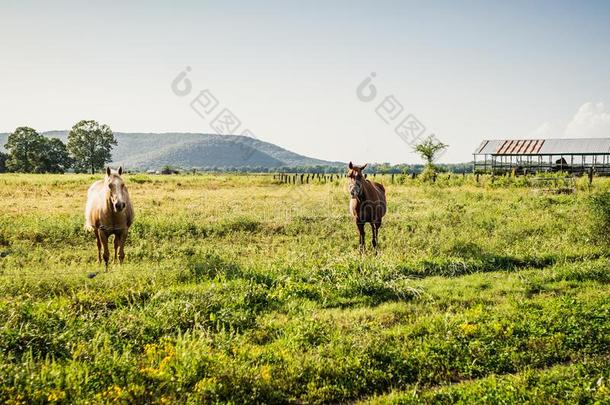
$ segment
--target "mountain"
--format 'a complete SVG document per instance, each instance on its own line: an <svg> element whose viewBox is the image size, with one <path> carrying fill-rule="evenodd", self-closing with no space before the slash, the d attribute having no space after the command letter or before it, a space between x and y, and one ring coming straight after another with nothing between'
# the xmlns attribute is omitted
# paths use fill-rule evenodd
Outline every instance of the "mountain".
<svg viewBox="0 0 610 405"><path fill-rule="evenodd" d="M185 133L128 133L114 132L118 143L113 149L112 154L113 160L112 165L122 165L129 169L141 170L158 169L167 166L171 166L186 169L198 168L203 169L230 169L263 168L270 169L283 167L316 166L344 166L339 162L332 162L306 157L282 148L276 145L245 136ZM56 137L67 143L67 131L50 131L42 134L48 137ZM2 150L9 134L0 134L0 150Z"/></svg>

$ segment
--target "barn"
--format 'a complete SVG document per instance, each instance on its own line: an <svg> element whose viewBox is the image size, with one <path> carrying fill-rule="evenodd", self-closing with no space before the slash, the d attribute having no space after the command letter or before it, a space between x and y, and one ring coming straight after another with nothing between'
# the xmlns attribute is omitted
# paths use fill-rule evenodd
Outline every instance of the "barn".
<svg viewBox="0 0 610 405"><path fill-rule="evenodd" d="M500 140L484 140L474 152L474 172L499 174L510 173L522 174L546 172L567 172L577 174L581 174L592 169L596 173L602 175L610 175L610 138L585 138L581 139L542 139Z"/></svg>

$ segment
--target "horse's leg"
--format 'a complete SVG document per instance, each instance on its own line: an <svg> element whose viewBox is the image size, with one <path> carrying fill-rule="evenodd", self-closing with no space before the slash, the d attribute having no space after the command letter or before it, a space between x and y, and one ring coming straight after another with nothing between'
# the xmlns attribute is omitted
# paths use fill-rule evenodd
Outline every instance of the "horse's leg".
<svg viewBox="0 0 610 405"><path fill-rule="evenodd" d="M377 238L378 230L377 223L375 222L371 222L372 232L372 245L375 250L377 247Z"/></svg>
<svg viewBox="0 0 610 405"><path fill-rule="evenodd" d="M126 242L128 230L126 229L121 231L120 236L119 255L119 263L122 264L124 260L125 255L124 250L125 240Z"/></svg>
<svg viewBox="0 0 610 405"><path fill-rule="evenodd" d="M360 250L363 252L365 249L365 223L362 223L358 222L357 225L359 233L359 240Z"/></svg>
<svg viewBox="0 0 610 405"><path fill-rule="evenodd" d="M98 263L101 263L102 257L101 252L102 246L99 234L99 229L94 229L94 231L96 238L98 254Z"/></svg>
<svg viewBox="0 0 610 405"><path fill-rule="evenodd" d="M373 228L374 236L373 243L375 248L377 248L378 244L378 233L381 226L381 221L377 221L372 224Z"/></svg>
<svg viewBox="0 0 610 405"><path fill-rule="evenodd" d="M99 236L100 234L100 238L103 248L103 257L106 269L107 271L108 267L108 264L110 253L109 254L108 241L108 236L105 231L101 230L100 229Z"/></svg>
<svg viewBox="0 0 610 405"><path fill-rule="evenodd" d="M114 241L114 262L116 263L118 260L117 254L118 252L121 240L121 232L119 231L120 232L115 232Z"/></svg>

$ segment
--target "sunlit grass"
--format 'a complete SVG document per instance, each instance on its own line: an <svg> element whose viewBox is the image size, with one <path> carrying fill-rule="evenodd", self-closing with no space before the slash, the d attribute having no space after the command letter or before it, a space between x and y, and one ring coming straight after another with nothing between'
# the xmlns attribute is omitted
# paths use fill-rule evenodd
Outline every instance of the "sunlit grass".
<svg viewBox="0 0 610 405"><path fill-rule="evenodd" d="M0 402L202 402L327 402L365 400L384 402L492 402L505 395L509 402L590 402L607 398L610 373L610 264L592 196L610 188L610 182L597 178L592 189L580 181L575 194L557 195L531 188L524 179L499 179L441 176L434 186L404 178L376 177L387 185L389 208L381 231L379 252L370 250L362 256L357 250L357 232L348 215L346 186L342 181L296 185L279 184L269 175L125 176L137 214L126 247L126 263L104 272L98 264L94 238L81 228L87 187L96 177L85 175L1 175L0 184Z"/></svg>

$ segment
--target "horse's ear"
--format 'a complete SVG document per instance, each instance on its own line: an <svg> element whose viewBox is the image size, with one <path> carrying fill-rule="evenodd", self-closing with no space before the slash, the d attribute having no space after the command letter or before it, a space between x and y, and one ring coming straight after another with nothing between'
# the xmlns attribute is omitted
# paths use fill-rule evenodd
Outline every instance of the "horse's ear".
<svg viewBox="0 0 610 405"><path fill-rule="evenodd" d="M121 175L122 175L123 171L122 166L120 166L118 170L118 174Z"/></svg>
<svg viewBox="0 0 610 405"><path fill-rule="evenodd" d="M367 163L363 165L360 169L363 170L368 166L368 163Z"/></svg>
<svg viewBox="0 0 610 405"><path fill-rule="evenodd" d="M350 168L348 169L353 169L353 164L350 160L348 167Z"/></svg>
<svg viewBox="0 0 610 405"><path fill-rule="evenodd" d="M111 171L110 167L106 167L106 175L109 176L111 175Z"/></svg>

